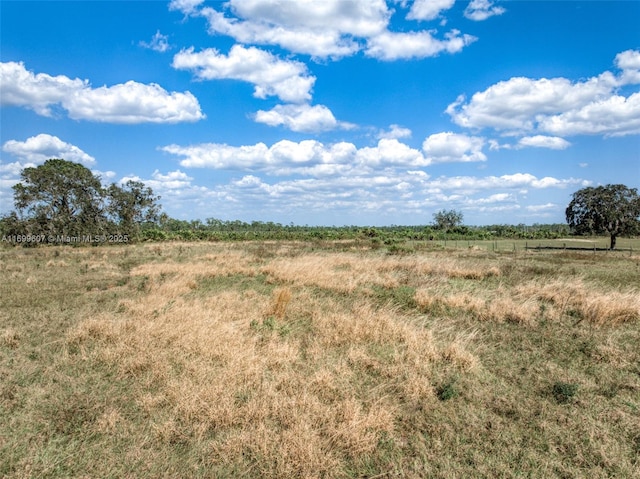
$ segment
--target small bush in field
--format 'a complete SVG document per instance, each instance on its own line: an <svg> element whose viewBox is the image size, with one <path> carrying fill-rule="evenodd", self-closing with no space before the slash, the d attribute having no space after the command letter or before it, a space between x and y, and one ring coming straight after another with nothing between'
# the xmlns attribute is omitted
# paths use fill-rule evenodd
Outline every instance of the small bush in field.
<svg viewBox="0 0 640 479"><path fill-rule="evenodd" d="M558 403L565 404L571 402L577 393L578 389L578 384L561 382L557 382L553 385L552 392L554 397Z"/></svg>

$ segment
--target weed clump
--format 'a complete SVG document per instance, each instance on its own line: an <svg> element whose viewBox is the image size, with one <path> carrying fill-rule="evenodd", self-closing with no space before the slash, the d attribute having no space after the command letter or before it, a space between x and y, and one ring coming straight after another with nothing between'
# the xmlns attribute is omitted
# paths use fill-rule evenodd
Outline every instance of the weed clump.
<svg viewBox="0 0 640 479"><path fill-rule="evenodd" d="M460 392L456 385L456 379L454 378L446 381L439 385L436 389L436 394L437 398L441 401L447 401L455 398L459 396Z"/></svg>
<svg viewBox="0 0 640 479"><path fill-rule="evenodd" d="M555 382L552 388L552 394L556 401L560 404L565 404L569 403L573 401L578 391L579 386L575 383Z"/></svg>
<svg viewBox="0 0 640 479"><path fill-rule="evenodd" d="M290 329L288 325L284 324L280 324L277 319L273 316L268 316L260 322L256 320L252 320L250 323L250 328L257 332L264 333L277 332L281 337L285 337L290 333Z"/></svg>

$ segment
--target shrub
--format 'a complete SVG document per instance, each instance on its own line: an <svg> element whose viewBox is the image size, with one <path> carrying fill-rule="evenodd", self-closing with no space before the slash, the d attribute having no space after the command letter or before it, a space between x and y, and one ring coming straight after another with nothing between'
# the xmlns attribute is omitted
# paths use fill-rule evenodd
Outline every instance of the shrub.
<svg viewBox="0 0 640 479"><path fill-rule="evenodd" d="M454 379L450 379L442 384L436 388L436 394L439 400L444 401L455 398L459 395L459 391L455 384L456 380Z"/></svg>
<svg viewBox="0 0 640 479"><path fill-rule="evenodd" d="M571 402L577 393L578 389L578 384L561 382L556 382L553 386L552 393L557 402L561 404L565 404Z"/></svg>

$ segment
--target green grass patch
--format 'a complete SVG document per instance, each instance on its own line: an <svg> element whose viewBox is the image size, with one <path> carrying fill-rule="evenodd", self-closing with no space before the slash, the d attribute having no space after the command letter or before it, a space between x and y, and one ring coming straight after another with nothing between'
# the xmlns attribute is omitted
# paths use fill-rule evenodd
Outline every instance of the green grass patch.
<svg viewBox="0 0 640 479"><path fill-rule="evenodd" d="M405 310L411 310L416 308L417 306L415 299L415 288L411 286L403 285L396 287L389 288L381 286L375 285L372 288L373 295L380 304L391 304Z"/></svg>

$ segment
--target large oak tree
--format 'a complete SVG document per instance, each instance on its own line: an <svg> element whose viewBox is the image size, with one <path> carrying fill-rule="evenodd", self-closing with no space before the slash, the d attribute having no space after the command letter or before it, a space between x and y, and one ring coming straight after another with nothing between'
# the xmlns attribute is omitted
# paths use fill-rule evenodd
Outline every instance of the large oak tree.
<svg viewBox="0 0 640 479"><path fill-rule="evenodd" d="M87 168L80 164L60 159L50 159L40 166L24 168L21 174L21 182L14 186L14 203L23 220L27 222L32 233L71 235L98 233L102 231L106 225L104 206L104 193L100 179Z"/></svg>
<svg viewBox="0 0 640 479"><path fill-rule="evenodd" d="M51 159L39 166L25 168L21 173L21 181L13 187L14 193L14 204L19 215L14 213L5 218L4 224L12 230L11 234L51 234L69 236L120 233L134 236L138 233L141 223L156 223L160 209L159 197L154 195L152 190L141 182L130 181L121 186L113 184L106 188L102 184L100 178L83 165L61 159Z"/></svg>
<svg viewBox="0 0 640 479"><path fill-rule="evenodd" d="M620 184L610 184L605 186L583 188L574 193L571 201L566 210L566 216L567 222L574 232L578 234L610 234L610 248L615 249L617 236L630 235L640 233L640 198L636 189Z"/></svg>
<svg viewBox="0 0 640 479"><path fill-rule="evenodd" d="M453 229L461 225L463 221L463 213L452 209L453 210L442 210L437 212L433 214L434 226L438 229L444 230L445 232Z"/></svg>

